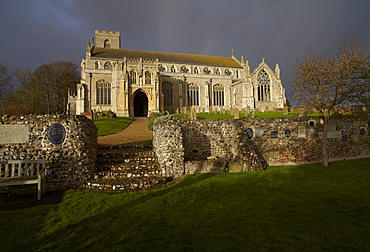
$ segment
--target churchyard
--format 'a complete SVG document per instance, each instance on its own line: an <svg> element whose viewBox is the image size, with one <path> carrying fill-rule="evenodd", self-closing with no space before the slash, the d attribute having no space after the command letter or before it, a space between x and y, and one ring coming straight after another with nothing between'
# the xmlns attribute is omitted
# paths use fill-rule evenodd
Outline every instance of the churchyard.
<svg viewBox="0 0 370 252"><path fill-rule="evenodd" d="M19 155L25 158L45 155L49 163L48 190L38 202L35 192L25 194L28 198L23 205L11 200L12 192L3 192L0 204L0 232L4 234L0 239L3 251L25 250L38 251L94 250L131 251L175 251L192 250L211 251L242 250L246 247L258 251L296 251L305 250L366 251L370 249L367 234L370 230L369 179L369 158L331 163L328 168L318 164L285 166L269 166L244 172L243 167L237 165L238 160L227 161L229 172L219 171L208 173L205 164L200 171L196 166L197 162L216 164L217 155L203 153L202 141L195 140L193 131L201 131L204 136L210 129L209 144L214 142L220 154L231 140L214 138L218 131L224 128L224 137L235 132L248 138L251 133L244 124L253 130L253 139L260 144L278 140L280 144L289 139L296 141L306 141L318 133L319 117L303 117L293 113L284 118L279 116L281 112L262 112L254 114L255 119L249 118L218 120L226 114L197 114L197 118L206 120L171 120L164 125L180 124L185 137L191 142L183 142L186 177L173 170L174 180L165 180L170 174L161 174L163 157L155 158L146 154L145 165L149 173L142 168L136 172L120 163L115 170L105 171L102 167L96 180L86 178L93 159L90 149L94 145L91 139L95 134L91 123L81 118L77 119L60 117L8 118L6 123L12 120L17 125L28 125L31 129L31 145L19 144L8 148L3 154ZM367 147L369 120L351 121L345 116L341 128L332 128L332 135L341 133L332 140L340 145L339 153L352 152L359 148L351 147L360 144ZM103 149L103 154L96 159L109 160L109 166L120 160L121 151L131 152L134 156L136 150L120 146ZM62 124L66 131L66 141L61 145L51 143L58 140L48 135L48 125ZM103 119L105 129L112 133L129 124L129 118ZM295 131L293 126L289 137L284 127L307 120L306 140L297 138L303 135L303 131ZM126 153L122 160L129 168L136 159ZM163 139L171 139L171 134L164 128L156 131L166 135ZM187 148L188 143L198 147L198 152ZM85 134L81 136L77 126L85 128ZM187 119L184 115L178 114L176 119ZM69 165L77 163L76 168L68 169ZM237 130L233 125L242 126L242 131ZM275 126L279 134L271 133ZM259 162L257 153L252 160ZM152 160L161 164L152 166ZM343 134L347 134L348 140L344 141ZM134 182L126 186L127 179ZM51 188L54 182L59 187ZM260 127L265 129L261 136ZM256 120L254 125L248 120ZM198 144L191 144L194 139Z"/></svg>

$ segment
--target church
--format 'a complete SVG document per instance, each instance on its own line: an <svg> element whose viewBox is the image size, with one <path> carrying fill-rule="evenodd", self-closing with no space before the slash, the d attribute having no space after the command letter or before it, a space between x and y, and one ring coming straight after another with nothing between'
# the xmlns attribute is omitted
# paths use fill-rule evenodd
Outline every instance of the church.
<svg viewBox="0 0 370 252"><path fill-rule="evenodd" d="M280 69L277 63L274 72L263 60L252 73L248 61L244 60L243 56L238 60L232 51L230 57L226 57L190 54L121 49L121 41L120 32L104 31L96 30L92 43L88 42L86 52L86 58L81 61L81 79L76 92L71 92L69 96L69 112L75 114L82 114L94 111L113 111L119 116L146 117L155 112L164 112L175 113L185 109L188 111L192 109L198 112L210 112L226 110L232 108L256 110L271 111L276 108L283 108L286 102L285 93L280 77Z"/></svg>

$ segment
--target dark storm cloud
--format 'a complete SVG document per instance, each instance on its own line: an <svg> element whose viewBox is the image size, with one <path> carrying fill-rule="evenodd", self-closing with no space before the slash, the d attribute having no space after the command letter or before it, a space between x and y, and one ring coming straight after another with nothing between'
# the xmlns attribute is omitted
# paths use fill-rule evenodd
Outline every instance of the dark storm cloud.
<svg viewBox="0 0 370 252"><path fill-rule="evenodd" d="M94 29L121 31L122 48L145 50L226 56L230 56L233 48L237 57L244 56L254 70L264 57L271 68L275 69L275 63L279 63L282 72L283 86L288 87L292 78L292 72L297 58L302 56L307 47L312 47L314 51L334 50L342 39L355 35L360 35L364 41L365 48L370 49L370 35L369 31L370 17L368 13L370 2L366 0L314 0L310 1L288 0L229 0L124 0L62 0L58 1L44 0L15 0L13 1L2 1L0 10L1 36L0 62L12 70L17 69L34 68L41 64L59 60L67 60L79 63L85 55L86 42L94 36Z"/></svg>

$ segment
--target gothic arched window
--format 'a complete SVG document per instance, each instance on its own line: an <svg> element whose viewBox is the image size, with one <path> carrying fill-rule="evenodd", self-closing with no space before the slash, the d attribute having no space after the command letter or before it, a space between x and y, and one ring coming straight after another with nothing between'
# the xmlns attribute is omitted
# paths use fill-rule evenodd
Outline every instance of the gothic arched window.
<svg viewBox="0 0 370 252"><path fill-rule="evenodd" d="M95 63L95 69L99 69L99 62L97 60Z"/></svg>
<svg viewBox="0 0 370 252"><path fill-rule="evenodd" d="M221 75L221 73L220 69L217 69L216 71L216 75Z"/></svg>
<svg viewBox="0 0 370 252"><path fill-rule="evenodd" d="M189 68L185 66L182 66L180 70L182 73L188 73L189 72Z"/></svg>
<svg viewBox="0 0 370 252"><path fill-rule="evenodd" d="M136 72L132 70L129 72L128 80L129 78L128 82L129 80L129 84L136 84Z"/></svg>
<svg viewBox="0 0 370 252"><path fill-rule="evenodd" d="M110 43L108 39L107 38L104 42L104 48L110 48Z"/></svg>
<svg viewBox="0 0 370 252"><path fill-rule="evenodd" d="M210 74L211 72L211 70L210 69L206 67L205 69L204 67L203 73L206 74Z"/></svg>
<svg viewBox="0 0 370 252"><path fill-rule="evenodd" d="M197 67L194 68L194 73L197 74L199 74L199 71Z"/></svg>
<svg viewBox="0 0 370 252"><path fill-rule="evenodd" d="M224 87L217 85L213 87L213 105L216 106L224 106L224 96L225 98L224 91Z"/></svg>
<svg viewBox="0 0 370 252"><path fill-rule="evenodd" d="M104 70L105 69L111 70L112 68L112 64L110 62L106 62L104 66Z"/></svg>
<svg viewBox="0 0 370 252"><path fill-rule="evenodd" d="M164 104L166 106L172 106L173 104L173 87L172 83L168 82L164 82L163 84L163 88Z"/></svg>
<svg viewBox="0 0 370 252"><path fill-rule="evenodd" d="M96 82L96 104L110 105L111 103L111 83L108 82L104 80L100 80Z"/></svg>
<svg viewBox="0 0 370 252"><path fill-rule="evenodd" d="M151 75L149 71L146 71L145 74L145 84L151 84Z"/></svg>
<svg viewBox="0 0 370 252"><path fill-rule="evenodd" d="M165 66L164 66L160 64L158 67L158 71L161 72L166 72L166 70Z"/></svg>
<svg viewBox="0 0 370 252"><path fill-rule="evenodd" d="M261 70L258 75L257 78L258 87L257 89L258 97L258 101L271 101L270 82L270 78L268 74L267 74L265 70Z"/></svg>
<svg viewBox="0 0 370 252"><path fill-rule="evenodd" d="M232 73L229 69L226 69L225 72L226 75L230 76Z"/></svg>
<svg viewBox="0 0 370 252"><path fill-rule="evenodd" d="M188 86L188 105L191 106L199 106L199 86L195 84L191 84L189 85Z"/></svg>
<svg viewBox="0 0 370 252"><path fill-rule="evenodd" d="M176 72L176 67L174 66L171 67L171 72L175 72L174 73Z"/></svg>

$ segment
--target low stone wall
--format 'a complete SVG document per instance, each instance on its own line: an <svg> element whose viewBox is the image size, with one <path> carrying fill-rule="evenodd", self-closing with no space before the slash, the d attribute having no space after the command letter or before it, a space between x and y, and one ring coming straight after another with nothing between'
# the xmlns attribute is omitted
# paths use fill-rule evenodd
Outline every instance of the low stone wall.
<svg viewBox="0 0 370 252"><path fill-rule="evenodd" d="M49 115L29 116L4 116L0 121L0 161L12 159L29 160L45 159L47 167L47 187L65 186L72 187L78 187L90 178L91 174L95 171L95 164L97 152L97 129L92 121L83 116L69 116L61 115L55 116Z"/></svg>
<svg viewBox="0 0 370 252"><path fill-rule="evenodd" d="M168 120L154 126L154 136L153 143L159 162L163 168L177 176L192 173L208 171L215 169L220 172L226 169L235 171L264 169L268 165L288 165L304 163L317 163L321 161L322 117L295 117L293 118L254 119L222 120L190 120L186 121L176 120ZM360 116L340 116L332 117L329 125L328 140L328 155L331 160L341 160L351 158L370 157L370 115Z"/></svg>

